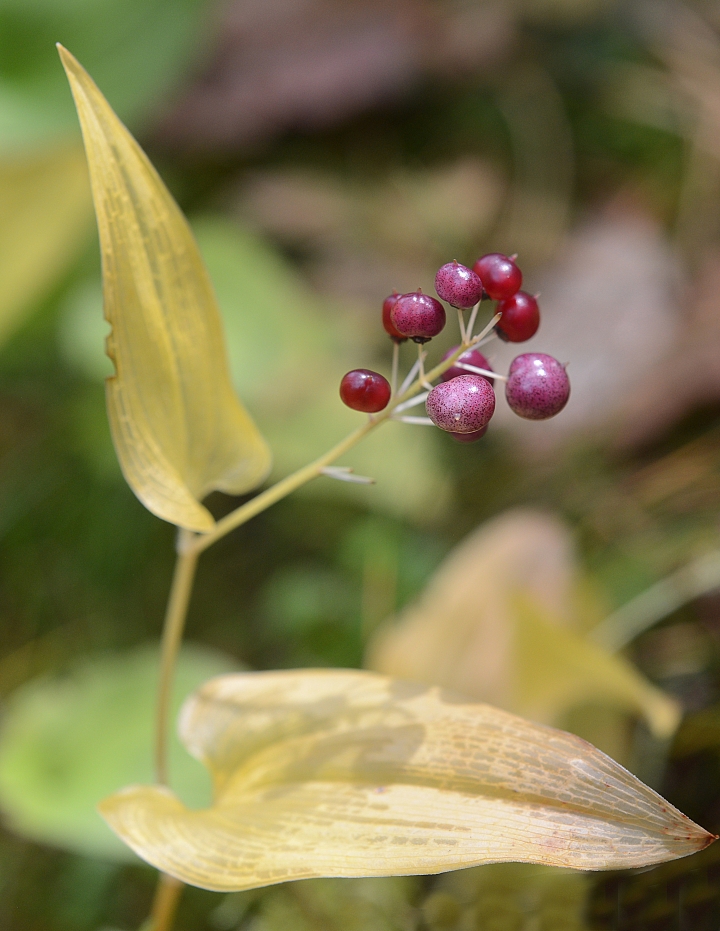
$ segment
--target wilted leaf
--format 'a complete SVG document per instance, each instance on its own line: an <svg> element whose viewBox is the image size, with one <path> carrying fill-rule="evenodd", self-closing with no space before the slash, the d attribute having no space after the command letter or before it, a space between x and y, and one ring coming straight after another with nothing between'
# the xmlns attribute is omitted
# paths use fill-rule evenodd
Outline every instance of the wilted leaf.
<svg viewBox="0 0 720 931"><path fill-rule="evenodd" d="M115 445L125 477L136 495L154 514L188 529L207 531L213 527L212 515L199 503L213 488L237 495L255 487L266 476L271 461L268 448L233 391L228 370L221 322L211 284L187 222L151 164L82 67L66 50L59 49L76 102L87 153L102 250L105 315L112 327L106 350L116 366L116 375L107 381L108 411Z"/></svg>
<svg viewBox="0 0 720 931"><path fill-rule="evenodd" d="M7 824L15 831L33 839L92 856L118 860L134 858L126 846L119 842L95 811L98 801L127 782L152 780L152 744L158 665L157 649L142 648L131 653L85 658L64 678L44 676L28 683L11 695L4 710L0 744L0 806ZM217 652L186 645L180 655L174 689L173 706L178 709L183 698L210 676L234 669L232 659ZM185 752L176 738L172 740L170 763L173 781L181 797L190 805L208 804L210 792L208 773Z"/></svg>
<svg viewBox="0 0 720 931"><path fill-rule="evenodd" d="M185 746L212 772L215 794L212 808L189 811L168 788L135 785L105 800L99 809L112 827L144 860L185 882L215 890L237 890L315 876L349 876L432 873L495 861L512 860L594 869L641 866L683 856L705 847L713 838L609 758L576 736L530 723L502 711L441 692L367 672L300 670L230 675L211 680L187 701L181 714L180 733Z"/></svg>
<svg viewBox="0 0 720 931"><path fill-rule="evenodd" d="M91 213L90 193L84 156L81 148L66 145L40 154L6 156L0 160L0 323L0 341L4 340L21 321L23 312L31 310L74 256L89 228Z"/></svg>
<svg viewBox="0 0 720 931"><path fill-rule="evenodd" d="M510 512L479 529L456 548L433 577L420 601L403 612L398 623L382 627L368 648L368 665L380 672L430 684L452 687L478 700L484 700L544 723L558 725L574 706L587 702L599 702L644 716L657 737L670 737L680 719L676 703L650 684L627 660L604 650L571 628L584 626L572 616L577 607L573 589L576 576L569 533L555 518L531 512Z"/></svg>

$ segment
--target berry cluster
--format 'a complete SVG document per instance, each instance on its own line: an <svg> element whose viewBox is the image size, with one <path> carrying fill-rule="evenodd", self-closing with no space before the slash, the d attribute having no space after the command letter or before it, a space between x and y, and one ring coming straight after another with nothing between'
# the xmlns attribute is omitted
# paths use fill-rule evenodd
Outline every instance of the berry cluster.
<svg viewBox="0 0 720 931"><path fill-rule="evenodd" d="M438 297L457 309L462 343L447 352L442 361L457 357L440 373L441 382L433 387L425 379L423 363L426 354L421 347L442 331L446 323L446 312L441 302L419 290L404 294L393 293L384 300L382 308L382 325L394 343L393 385L379 373L364 369L352 370L341 379L340 394L343 402L354 410L377 414L386 407L396 390L396 371L399 345L409 339L418 344L418 359L408 379L418 372L420 383L428 388L427 393L398 405L393 414L396 419L433 424L463 443L482 438L495 409L494 380L504 380L507 403L515 413L526 419L543 420L560 413L569 398L570 386L565 367L551 356L541 353L527 353L517 356L511 363L507 377L496 374L478 347L496 336L507 342L524 342L538 331L540 317L537 298L521 290L522 274L514 257L491 252L477 260L471 269L454 261L441 267L434 278ZM486 329L475 337L472 332L480 304L484 300L496 300L496 315ZM398 416L401 411L425 399L428 420ZM463 313L472 309L469 322L465 325Z"/></svg>

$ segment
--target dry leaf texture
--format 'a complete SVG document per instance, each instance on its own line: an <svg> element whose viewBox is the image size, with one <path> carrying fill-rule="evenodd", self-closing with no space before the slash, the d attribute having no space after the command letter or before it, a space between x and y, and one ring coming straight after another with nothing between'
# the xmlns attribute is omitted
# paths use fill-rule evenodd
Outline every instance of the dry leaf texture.
<svg viewBox="0 0 720 931"><path fill-rule="evenodd" d="M432 688L405 683L370 672L335 670L299 670L227 675L209 681L187 701L181 714L180 735L188 750L208 766L214 778L215 802L209 810L189 811L167 788L133 786L105 800L99 809L114 830L146 861L186 882L212 890L239 890L308 877L426 874L495 861L520 861L586 869L637 867L683 856L706 847L713 838L611 759L581 739Z"/></svg>
<svg viewBox="0 0 720 931"><path fill-rule="evenodd" d="M214 488L234 494L246 493L262 481L270 467L270 451L233 391L228 369L221 320L211 284L187 222L154 168L82 67L65 49L59 48L81 122L101 243L105 316L112 328L105 347L117 370L107 383L108 412L115 446L126 479L137 496L154 514L187 529L206 531L213 527L213 518L199 501Z"/></svg>

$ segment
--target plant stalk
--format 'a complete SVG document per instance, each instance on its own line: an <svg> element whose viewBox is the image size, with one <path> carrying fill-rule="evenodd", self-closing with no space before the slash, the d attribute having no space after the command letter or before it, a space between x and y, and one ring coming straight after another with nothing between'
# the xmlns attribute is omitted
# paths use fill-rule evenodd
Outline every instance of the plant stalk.
<svg viewBox="0 0 720 931"><path fill-rule="evenodd" d="M156 717L155 754L156 781L162 785L168 784L168 725L175 668L181 643L199 555L219 539L259 514L303 485L322 474L324 469L353 447L377 426L390 419L397 408L420 391L424 381L433 381L449 368L468 347L478 343L499 319L498 314L480 334L468 343L464 342L454 354L440 363L422 378L417 380L382 412L369 417L367 421L319 458L269 488L221 519L210 533L200 535L184 529L179 532L176 563L163 627ZM148 931L170 931L183 883L165 874L159 876Z"/></svg>
<svg viewBox="0 0 720 931"><path fill-rule="evenodd" d="M162 785L168 785L168 727L175 667L181 642L198 559L198 552L189 545L194 535L189 531L181 529L178 536L177 557L163 628L161 647L158 694L156 711L155 748L155 765L156 781Z"/></svg>

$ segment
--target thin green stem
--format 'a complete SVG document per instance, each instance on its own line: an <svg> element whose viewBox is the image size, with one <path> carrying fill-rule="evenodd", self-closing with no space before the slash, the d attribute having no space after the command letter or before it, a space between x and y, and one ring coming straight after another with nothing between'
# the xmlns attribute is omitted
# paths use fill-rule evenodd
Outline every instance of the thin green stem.
<svg viewBox="0 0 720 931"><path fill-rule="evenodd" d="M172 688L176 663L181 642L199 554L190 544L195 535L188 531L181 530L178 537L177 558L164 623L162 636L158 694L156 710L155 755L156 782L165 786L168 782L168 725L172 695Z"/></svg>

